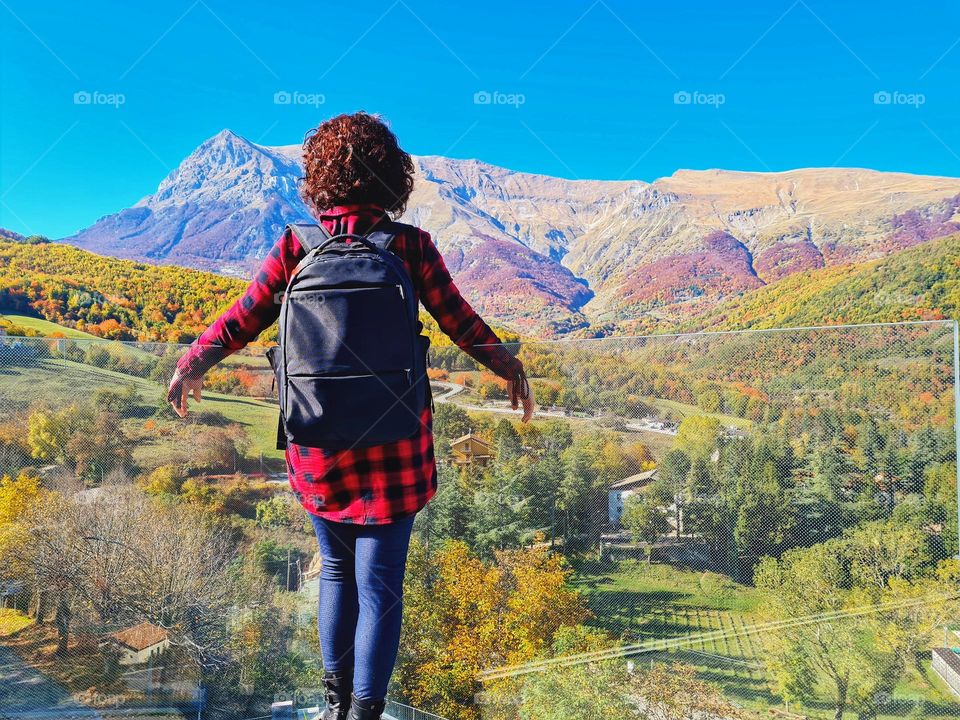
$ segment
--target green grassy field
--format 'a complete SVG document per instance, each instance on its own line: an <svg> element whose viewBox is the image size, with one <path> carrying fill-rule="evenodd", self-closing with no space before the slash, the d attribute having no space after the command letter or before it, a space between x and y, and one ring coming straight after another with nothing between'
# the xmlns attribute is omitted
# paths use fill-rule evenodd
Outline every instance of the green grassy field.
<svg viewBox="0 0 960 720"><path fill-rule="evenodd" d="M581 561L574 565L573 584L585 594L594 618L591 623L632 644L671 638L687 638L682 645L668 652L647 653L634 656L634 662L681 662L695 667L700 677L720 687L729 698L754 710L783 709L783 704L771 689L763 662L762 636L750 631L760 597L753 588L738 585L725 576L682 569L667 565L628 560L610 565L600 565L593 561ZM922 675L912 668L895 688L893 696L902 708L923 702L927 717L956 717L960 706L941 680L931 671L927 660ZM804 707L791 706L791 710L813 718L833 718L833 712L826 702ZM908 717L908 711L892 710L892 714L878 716L882 720ZM857 716L851 712L843 716L852 719Z"/></svg>
<svg viewBox="0 0 960 720"><path fill-rule="evenodd" d="M0 608L0 637L14 634L33 624L33 620L21 611L9 608Z"/></svg>
<svg viewBox="0 0 960 720"><path fill-rule="evenodd" d="M129 409L131 417L125 420L125 430L132 431L142 427L145 419L152 416L155 408L159 407L164 388L152 381L72 361L43 358L29 361L21 366L11 365L0 368L0 403L15 407L25 408L37 402L46 402L56 409L82 398L90 398L99 388L110 387L119 390L132 386L140 399L138 405ZM249 457L257 458L261 452L267 459L280 459L284 455L275 448L277 413L276 404L252 398L207 392L200 403L191 402L191 407L198 423L209 419L212 425L218 424L212 414L220 415L225 421L243 426L250 440ZM186 425L171 414L161 415L157 421L160 426L170 431L165 435L158 431L152 438L136 433L139 440L134 449L134 458L146 467L164 464L170 454L177 455L181 441L188 450L189 444L185 438L178 438L178 430ZM190 426L191 431L196 431L196 426Z"/></svg>
<svg viewBox="0 0 960 720"><path fill-rule="evenodd" d="M27 342L38 341L40 337L51 338L58 334L69 340L86 341L95 341L93 342L81 342L77 344L82 351L93 344L106 349L113 355L137 358L144 358L152 354L147 351L134 345L106 339L81 331L38 318L20 315L0 314L0 320L8 320L15 324L27 329L39 333L39 337L27 340Z"/></svg>
<svg viewBox="0 0 960 720"><path fill-rule="evenodd" d="M65 337L72 339L100 339L93 335L79 330L64 326L39 318L15 314L10 314L4 313L0 315L0 321L6 320L15 325L17 325L36 332L45 337L49 337L57 333L61 334Z"/></svg>
<svg viewBox="0 0 960 720"><path fill-rule="evenodd" d="M754 609L757 600L755 591L735 583L725 576L707 572L703 573L675 568L669 565L628 560L617 563L611 567L599 566L593 561L582 562L576 569L573 583L586 593L590 607L597 616L597 623L617 635L627 632L652 638L675 637L689 632L696 615L677 615L697 611L723 612L743 615Z"/></svg>
<svg viewBox="0 0 960 720"><path fill-rule="evenodd" d="M745 429L749 429L753 424L750 420L736 416L720 413L714 413L706 412L697 406L667 399L653 398L650 402L661 410L669 411L682 418L692 415L711 417L715 418L722 424L726 426L730 425Z"/></svg>

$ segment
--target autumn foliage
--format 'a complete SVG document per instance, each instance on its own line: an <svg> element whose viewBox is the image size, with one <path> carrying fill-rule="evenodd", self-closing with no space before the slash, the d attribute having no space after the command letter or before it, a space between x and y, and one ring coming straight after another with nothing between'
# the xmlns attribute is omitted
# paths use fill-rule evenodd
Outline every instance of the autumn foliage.
<svg viewBox="0 0 960 720"><path fill-rule="evenodd" d="M396 676L414 705L431 708L451 720L475 720L480 715L472 699L482 690L477 673L488 668L523 663L543 655L550 647L559 628L580 625L589 615L584 599L568 585L570 571L561 555L551 554L543 547L497 553L495 561L483 562L462 542L452 541L431 549L415 541L411 549L405 592L405 637Z"/></svg>

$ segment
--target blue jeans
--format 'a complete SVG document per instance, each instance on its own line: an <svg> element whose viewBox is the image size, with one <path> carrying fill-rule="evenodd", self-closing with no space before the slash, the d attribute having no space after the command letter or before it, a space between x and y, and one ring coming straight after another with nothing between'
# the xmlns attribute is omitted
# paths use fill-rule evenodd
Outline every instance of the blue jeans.
<svg viewBox="0 0 960 720"><path fill-rule="evenodd" d="M369 525L334 522L310 514L318 541L322 562L319 585L318 630L325 672L353 674L353 693L362 700L380 700L385 697L398 652L402 615L402 590L407 555L414 517L387 524Z"/></svg>

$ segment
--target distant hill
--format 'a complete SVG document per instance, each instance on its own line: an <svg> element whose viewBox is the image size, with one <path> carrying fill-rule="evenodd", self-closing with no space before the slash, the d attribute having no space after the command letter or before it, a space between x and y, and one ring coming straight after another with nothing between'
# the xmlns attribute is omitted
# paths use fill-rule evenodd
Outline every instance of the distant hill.
<svg viewBox="0 0 960 720"><path fill-rule="evenodd" d="M192 341L212 319L242 293L245 281L207 272L108 258L60 244L32 245L0 240L0 326L13 323L47 335L70 327L103 338L182 342ZM620 330L641 335L681 331L721 330L926 319L960 318L960 232L869 263L841 265L796 273L714 306L700 305L702 312L679 320L646 316ZM435 343L447 343L431 320L427 329ZM517 339L515 334L500 328L504 340Z"/></svg>
<svg viewBox="0 0 960 720"><path fill-rule="evenodd" d="M0 228L0 240L11 240L19 242L25 240L25 236L8 229L4 228Z"/></svg>
<svg viewBox="0 0 960 720"><path fill-rule="evenodd" d="M0 327L18 326L38 335L62 334L68 337L93 336L110 339L158 342L191 342L224 310L243 293L247 281L212 273L173 266L160 266L102 256L59 243L35 244L0 239ZM425 329L434 344L449 344L432 319L424 313ZM517 336L508 330L497 329L504 341L516 340ZM275 327L262 334L261 339L269 341L275 338Z"/></svg>
<svg viewBox="0 0 960 720"><path fill-rule="evenodd" d="M678 329L691 330L760 329L765 328L847 323L852 324L915 320L960 319L960 233L931 241L888 257L857 265L848 264L797 273L738 298L726 301L698 316L678 325Z"/></svg>
<svg viewBox="0 0 960 720"><path fill-rule="evenodd" d="M157 266L101 256L61 244L30 244L0 240L0 312L39 317L47 321L109 339L182 342L192 340L216 315L240 295L246 283L238 279L184 268Z"/></svg>
<svg viewBox="0 0 960 720"><path fill-rule="evenodd" d="M569 180L509 170L478 161L428 156L416 158L417 181L406 219L432 232L464 294L489 318L530 335L613 333L635 325L660 327L684 321L728 299L750 293L801 271L872 261L960 230L960 179L839 168L805 169L776 173L682 170L653 182ZM275 241L285 223L310 216L296 190L300 173L299 146L268 147L255 144L226 129L201 145L159 184L158 190L131 207L109 216L64 241L99 253L164 264L177 264L245 276Z"/></svg>

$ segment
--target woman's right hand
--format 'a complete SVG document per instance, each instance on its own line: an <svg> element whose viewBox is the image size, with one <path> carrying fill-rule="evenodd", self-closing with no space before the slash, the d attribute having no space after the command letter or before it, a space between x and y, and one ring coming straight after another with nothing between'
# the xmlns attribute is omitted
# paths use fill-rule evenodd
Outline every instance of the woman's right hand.
<svg viewBox="0 0 960 720"><path fill-rule="evenodd" d="M532 390L524 372L521 369L517 374L516 379L507 381L507 392L510 399L512 409L516 410L522 403L523 411L522 422L527 423L532 418L535 408Z"/></svg>
<svg viewBox="0 0 960 720"><path fill-rule="evenodd" d="M189 377L182 375L179 368L175 373L168 390L167 399L176 414L183 419L188 415L187 405L188 397L192 394L195 401L201 402L201 390L203 382L203 376L197 377Z"/></svg>

